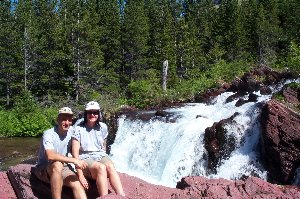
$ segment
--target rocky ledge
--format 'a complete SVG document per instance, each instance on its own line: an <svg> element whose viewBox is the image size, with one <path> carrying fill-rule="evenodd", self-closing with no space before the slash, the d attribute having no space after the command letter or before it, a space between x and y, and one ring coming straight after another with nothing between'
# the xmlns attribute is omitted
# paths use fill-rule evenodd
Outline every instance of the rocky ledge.
<svg viewBox="0 0 300 199"><path fill-rule="evenodd" d="M154 185L135 177L120 173L120 177L123 184L126 195L126 197L119 196L114 193L111 187L109 187L110 193L103 197L98 196L94 182L92 182L92 188L88 192L88 198L107 198L114 199L119 198L142 199L140 198L163 199L196 198L237 198L241 199L258 198L281 198L290 199L300 198L300 189L296 186L283 186L269 183L258 178L254 177L249 177L245 179L239 180L213 179L208 179L204 177L196 176L183 177L180 182L178 182L176 188L170 188L158 185ZM51 198L50 189L49 185L40 181L30 174L33 166L29 164L21 164L9 168L8 172L2 172L0 176L0 194L1 194L0 198L13 199L11 198L28 199L42 198L44 199ZM71 192L68 188L64 188L63 195L65 199L73 198Z"/></svg>

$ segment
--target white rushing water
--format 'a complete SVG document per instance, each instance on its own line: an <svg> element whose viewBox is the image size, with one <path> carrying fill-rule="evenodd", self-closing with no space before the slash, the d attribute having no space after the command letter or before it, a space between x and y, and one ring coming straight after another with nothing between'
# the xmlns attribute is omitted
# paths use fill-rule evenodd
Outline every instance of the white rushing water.
<svg viewBox="0 0 300 199"><path fill-rule="evenodd" d="M205 176L209 178L215 178L236 179L244 175L250 175L254 173L263 179L266 179L266 172L259 163L258 143L259 144L260 127L258 122L260 111L260 103L264 103L270 99L271 95L260 95L260 92L254 94L259 96L257 102L250 102L238 107L234 106L237 100L228 103L224 103L227 97L235 93L227 92L217 97L210 106L202 103L188 104L184 107L167 109L166 111L173 115L175 122L173 123L155 119L146 122L138 120L133 121L120 116L119 120L119 126L114 144L111 147L110 157L113 160L118 171L137 177L154 184L158 184L170 187L175 187L177 182L184 176L193 175ZM227 132L234 137L238 146L226 160L222 160L222 164L217 168L217 174L207 174L207 159L206 151L204 147L204 132L207 127L211 127L213 123L231 117L236 111L240 114L234 118L233 124L226 126ZM246 94L245 99L249 99Z"/></svg>

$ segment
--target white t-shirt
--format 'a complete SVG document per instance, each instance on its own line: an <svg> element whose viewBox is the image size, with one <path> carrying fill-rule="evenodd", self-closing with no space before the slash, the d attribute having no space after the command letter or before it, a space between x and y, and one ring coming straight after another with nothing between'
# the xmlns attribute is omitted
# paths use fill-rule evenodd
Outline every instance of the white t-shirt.
<svg viewBox="0 0 300 199"><path fill-rule="evenodd" d="M86 159L92 159L97 161L101 160L102 157L107 156L106 151L104 147L104 140L107 138L108 134L107 125L104 123L100 122L99 124L100 125L93 128L87 128L89 127L79 125L74 127L72 137L79 141L80 145L79 154L79 158L83 160Z"/></svg>
<svg viewBox="0 0 300 199"><path fill-rule="evenodd" d="M58 153L59 154L67 156L67 155L70 151L71 147L71 136L73 131L71 126L70 128L69 128L66 134L61 135L58 131L58 127L56 126L52 128L45 131L44 131L40 146L39 152L38 155L38 162L37 166L43 165L48 163L48 161L45 154L45 150L51 149Z"/></svg>

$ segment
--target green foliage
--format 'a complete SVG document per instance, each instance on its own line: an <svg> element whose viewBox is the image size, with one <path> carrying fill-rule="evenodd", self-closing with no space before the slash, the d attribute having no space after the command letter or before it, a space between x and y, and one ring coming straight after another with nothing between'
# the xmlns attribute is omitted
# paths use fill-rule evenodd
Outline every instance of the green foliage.
<svg viewBox="0 0 300 199"><path fill-rule="evenodd" d="M285 101L284 100L284 97L281 92L276 92L278 93L273 94L273 98L281 102Z"/></svg>
<svg viewBox="0 0 300 199"><path fill-rule="evenodd" d="M294 89L300 89L300 83L293 82L287 85L288 86Z"/></svg>
<svg viewBox="0 0 300 199"><path fill-rule="evenodd" d="M194 74L197 74L189 79L183 80L173 88L167 90L167 92L163 93L159 83L158 79L152 78L147 79L149 80L132 81L129 85L130 99L129 97L128 103L137 107L142 108L149 106L154 106L165 101L184 101L192 98L197 93L204 93L207 89L217 87L220 83L232 81L235 78L240 76L246 72L250 70L250 66L243 62L229 63L224 62L226 61L220 61L212 66L210 69L204 72L193 70Z"/></svg>
<svg viewBox="0 0 300 199"><path fill-rule="evenodd" d="M29 92L23 92L16 103L16 104L12 110L0 110L0 130L1 128L0 136L38 136L42 134L44 130L49 128L54 125L57 114L57 108L46 108L44 109L40 107L30 94Z"/></svg>
<svg viewBox="0 0 300 199"><path fill-rule="evenodd" d="M247 66L247 64L243 62L235 62L227 63L224 61L220 61L212 66L210 70L206 73L214 82L223 81L228 82L232 80L236 77L238 77L245 73L245 72L249 70L249 66Z"/></svg>
<svg viewBox="0 0 300 199"><path fill-rule="evenodd" d="M129 92L131 97L127 100L130 105L134 105L137 107L142 108L148 106L152 106L156 104L158 99L162 92L162 91L158 83L152 83L151 81L147 80L136 80L138 81L133 81L129 84L128 89Z"/></svg>
<svg viewBox="0 0 300 199"><path fill-rule="evenodd" d="M286 64L288 68L296 72L300 73L300 45L293 42L292 42L290 46L290 51L287 58L287 62Z"/></svg>

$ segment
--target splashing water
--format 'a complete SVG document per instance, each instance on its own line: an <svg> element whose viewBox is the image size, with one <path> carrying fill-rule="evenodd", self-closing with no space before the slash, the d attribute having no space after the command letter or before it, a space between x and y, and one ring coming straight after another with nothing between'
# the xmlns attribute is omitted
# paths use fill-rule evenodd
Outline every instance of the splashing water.
<svg viewBox="0 0 300 199"><path fill-rule="evenodd" d="M209 178L215 178L236 179L246 175L254 174L259 177L266 180L266 172L260 163L258 149L260 130L259 117L261 104L269 100L271 96L254 93L259 96L257 102L250 102L238 107L235 106L236 100L225 104L226 98L235 93L227 92L216 97L211 105L201 103L191 104L178 108L173 108L165 110L170 113L175 121L175 123L169 123L154 118L146 122L138 120L133 121L125 118L125 116L119 118L119 126L114 144L111 147L110 157L113 160L118 171L137 177L154 184L158 184L170 187L175 187L177 182L184 176L193 175L205 176ZM240 114L234 118L234 122L225 126L227 133L233 136L237 144L236 149L231 153L229 158L223 159L220 165L216 170L216 174L207 174L207 153L204 147L204 132L207 127L211 127L213 123L231 117L236 111ZM249 98L246 94L245 99Z"/></svg>

